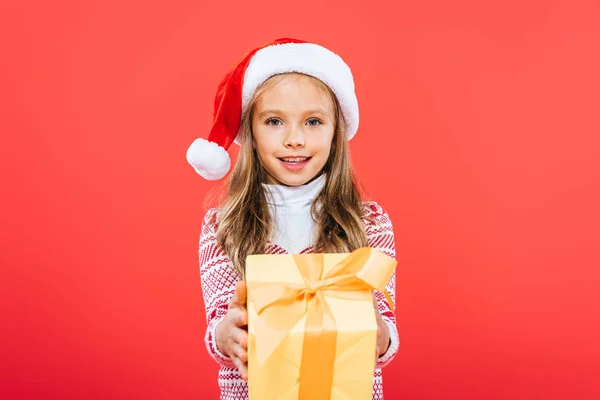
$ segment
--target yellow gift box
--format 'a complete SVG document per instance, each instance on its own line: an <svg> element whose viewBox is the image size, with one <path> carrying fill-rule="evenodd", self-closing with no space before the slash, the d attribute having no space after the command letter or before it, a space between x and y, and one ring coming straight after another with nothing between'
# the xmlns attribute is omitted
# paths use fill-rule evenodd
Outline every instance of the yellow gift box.
<svg viewBox="0 0 600 400"><path fill-rule="evenodd" d="M249 400L290 399L315 400L326 399L372 399L373 381L376 352L377 326L372 290L377 289L387 294L385 288L395 269L396 261L376 249L365 247L348 254L249 255L246 264L246 281L248 289L249 342L248 347Z"/></svg>

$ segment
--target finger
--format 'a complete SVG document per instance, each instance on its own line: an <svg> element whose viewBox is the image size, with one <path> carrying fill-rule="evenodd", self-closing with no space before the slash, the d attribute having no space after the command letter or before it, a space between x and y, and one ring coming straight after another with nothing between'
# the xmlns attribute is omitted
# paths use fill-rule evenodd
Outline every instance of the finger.
<svg viewBox="0 0 600 400"><path fill-rule="evenodd" d="M240 309L240 319L239 319L241 328L242 327L247 327L248 323L248 311L247 313L246 309Z"/></svg>
<svg viewBox="0 0 600 400"><path fill-rule="evenodd" d="M238 369L241 375L244 380L248 380L247 363L240 359L241 358L236 357L234 363Z"/></svg>
<svg viewBox="0 0 600 400"><path fill-rule="evenodd" d="M242 346L242 345L238 343L238 344L235 345L235 350L234 350L237 357L238 358L243 362L245 363L248 361L248 357L247 352Z"/></svg>
<svg viewBox="0 0 600 400"><path fill-rule="evenodd" d="M245 362L247 361L247 333L243 330L238 328L234 328L231 333L229 339L229 346L231 358L235 357L240 358Z"/></svg>
<svg viewBox="0 0 600 400"><path fill-rule="evenodd" d="M247 370L247 364L235 356L232 361L240 373L243 379L246 380L248 379Z"/></svg>
<svg viewBox="0 0 600 400"><path fill-rule="evenodd" d="M238 305L243 306L245 306L246 302L247 290L246 285L244 281L238 281L236 284L236 297Z"/></svg>
<svg viewBox="0 0 600 400"><path fill-rule="evenodd" d="M248 345L248 335L246 331L241 329L238 329L236 341L236 343L244 349L247 349Z"/></svg>
<svg viewBox="0 0 600 400"><path fill-rule="evenodd" d="M246 310L242 308L239 307L235 307L231 309L232 317L233 322L235 326L240 327L246 327L248 323L248 314Z"/></svg>

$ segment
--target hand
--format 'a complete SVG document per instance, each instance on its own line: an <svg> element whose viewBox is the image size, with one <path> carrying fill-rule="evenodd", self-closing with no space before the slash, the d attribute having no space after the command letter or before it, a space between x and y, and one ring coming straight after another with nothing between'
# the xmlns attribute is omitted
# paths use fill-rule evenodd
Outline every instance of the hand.
<svg viewBox="0 0 600 400"><path fill-rule="evenodd" d="M383 319L380 313L376 297L373 292L373 299L376 313L377 327L377 339L376 354L376 358L378 358L384 354L388 349L391 343L389 328Z"/></svg>
<svg viewBox="0 0 600 400"><path fill-rule="evenodd" d="M229 357L238 369L244 380L248 379L247 367L248 355L247 357L248 335L247 331L248 317L246 306L246 285L242 280L236 283L236 291L230 302L228 311L224 318L217 324L215 331L215 335L217 346L220 352Z"/></svg>

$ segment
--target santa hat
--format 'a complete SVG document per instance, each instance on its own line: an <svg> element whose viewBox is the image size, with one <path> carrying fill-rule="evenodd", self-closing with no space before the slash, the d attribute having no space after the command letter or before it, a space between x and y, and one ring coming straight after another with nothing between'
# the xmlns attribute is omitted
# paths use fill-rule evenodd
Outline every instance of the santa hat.
<svg viewBox="0 0 600 400"><path fill-rule="evenodd" d="M301 73L318 79L328 86L336 96L341 108L346 127L347 140L351 139L357 131L359 120L358 104L354 88L354 80L350 69L340 56L321 46L296 39L282 38L271 42L253 50L244 57L235 68L226 75L218 87L214 105L213 125L207 139L197 138L188 148L186 158L198 174L208 180L217 180L222 178L228 173L231 163L227 150L232 143L239 144L240 125L249 103L258 87L272 76L283 73Z"/></svg>

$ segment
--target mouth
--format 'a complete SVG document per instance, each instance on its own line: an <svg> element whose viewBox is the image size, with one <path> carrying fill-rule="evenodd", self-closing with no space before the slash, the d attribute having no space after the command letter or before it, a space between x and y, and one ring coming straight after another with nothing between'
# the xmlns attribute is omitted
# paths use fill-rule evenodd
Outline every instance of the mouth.
<svg viewBox="0 0 600 400"><path fill-rule="evenodd" d="M298 173L304 170L304 169L312 158L313 157L281 157L283 158L278 158L281 162L284 168L291 172Z"/></svg>
<svg viewBox="0 0 600 400"><path fill-rule="evenodd" d="M312 158L310 157L283 157L278 159L282 161L282 162L290 164L298 164L306 162L310 160Z"/></svg>

